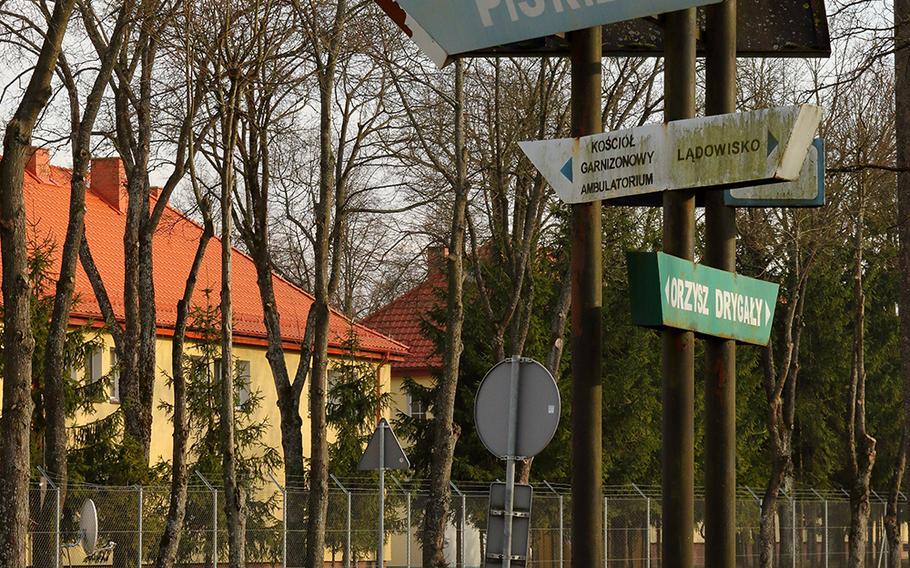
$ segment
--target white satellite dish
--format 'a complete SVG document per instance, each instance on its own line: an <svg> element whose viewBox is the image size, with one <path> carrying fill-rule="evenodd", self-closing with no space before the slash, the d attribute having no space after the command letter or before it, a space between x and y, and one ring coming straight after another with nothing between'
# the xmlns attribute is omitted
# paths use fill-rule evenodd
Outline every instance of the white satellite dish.
<svg viewBox="0 0 910 568"><path fill-rule="evenodd" d="M86 499L81 509L79 525L80 529L80 541L86 555L91 555L95 551L98 534L98 519L96 506L91 499Z"/></svg>

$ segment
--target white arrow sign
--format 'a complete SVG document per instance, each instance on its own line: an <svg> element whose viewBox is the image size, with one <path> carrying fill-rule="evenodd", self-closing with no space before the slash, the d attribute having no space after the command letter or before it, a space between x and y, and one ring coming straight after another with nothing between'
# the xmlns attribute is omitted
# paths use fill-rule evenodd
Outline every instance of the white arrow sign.
<svg viewBox="0 0 910 568"><path fill-rule="evenodd" d="M671 190L749 185L798 179L821 118L821 107L803 105L677 121L578 138L521 142L520 147L564 202L575 203L627 198Z"/></svg>

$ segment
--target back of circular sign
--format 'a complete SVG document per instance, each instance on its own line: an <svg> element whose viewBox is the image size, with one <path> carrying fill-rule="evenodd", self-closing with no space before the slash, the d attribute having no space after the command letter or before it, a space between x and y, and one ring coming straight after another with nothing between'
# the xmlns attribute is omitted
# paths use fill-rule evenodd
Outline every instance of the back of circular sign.
<svg viewBox="0 0 910 568"><path fill-rule="evenodd" d="M512 361L508 359L494 366L484 378L478 390L475 401L475 423L479 437L487 449L499 458L515 457L528 458L535 456L547 446L557 429L561 412L560 394L555 380L546 368L534 360L522 358L519 363L520 369L518 392L518 411L516 427L516 448L513 456L508 456L509 391Z"/></svg>
<svg viewBox="0 0 910 568"><path fill-rule="evenodd" d="M96 506L91 499L86 499L81 509L79 525L80 529L80 541L86 555L90 555L95 551L98 533L98 519Z"/></svg>

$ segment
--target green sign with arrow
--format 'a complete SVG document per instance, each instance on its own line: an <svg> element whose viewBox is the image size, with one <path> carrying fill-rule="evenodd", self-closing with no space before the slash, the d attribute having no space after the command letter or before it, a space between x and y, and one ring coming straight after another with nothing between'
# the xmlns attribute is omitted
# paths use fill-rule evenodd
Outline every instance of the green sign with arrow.
<svg viewBox="0 0 910 568"><path fill-rule="evenodd" d="M633 322L637 325L655 328L667 327L688 330L704 335L726 338L757 345L768 345L779 289L776 284L712 268L662 253L629 252L627 256Z"/></svg>

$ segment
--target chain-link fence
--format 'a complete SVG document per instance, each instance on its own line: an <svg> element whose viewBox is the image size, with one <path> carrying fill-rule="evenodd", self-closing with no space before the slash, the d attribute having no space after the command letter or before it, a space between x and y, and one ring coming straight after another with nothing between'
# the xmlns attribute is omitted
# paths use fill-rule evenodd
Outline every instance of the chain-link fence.
<svg viewBox="0 0 910 568"><path fill-rule="evenodd" d="M70 483L64 492L47 478L32 487L30 528L27 552L30 565L39 568L91 567L141 568L155 564L171 498L168 487L115 487ZM781 568L846 568L851 506L846 492L803 490L780 497L773 524L775 565ZM273 477L253 486L246 500L246 560L250 567L302 568L308 492L285 487ZM604 524L605 568L659 568L662 536L661 503L659 487L604 487ZM378 542L378 483L375 477L339 478L332 476L329 494L325 560L325 568L374 567ZM214 568L227 564L227 537L223 492L215 483L196 473L189 485L177 564L190 568ZM388 475L385 502L385 567L416 567L421 565L420 535L428 490L427 481L402 479ZM531 535L531 566L562 568L571 562L571 497L567 484L535 483ZM446 533L446 557L454 568L481 567L486 534L489 484L461 481L451 485L451 512ZM755 491L743 487L737 494L737 566L758 567L762 500ZM875 568L888 567L889 551L884 527L885 497L872 493L866 565ZM87 558L79 542L79 511L87 498L95 503L98 513L98 544L95 552ZM696 495L695 562L702 567L704 556L704 498ZM907 566L907 501L901 496L902 561Z"/></svg>

